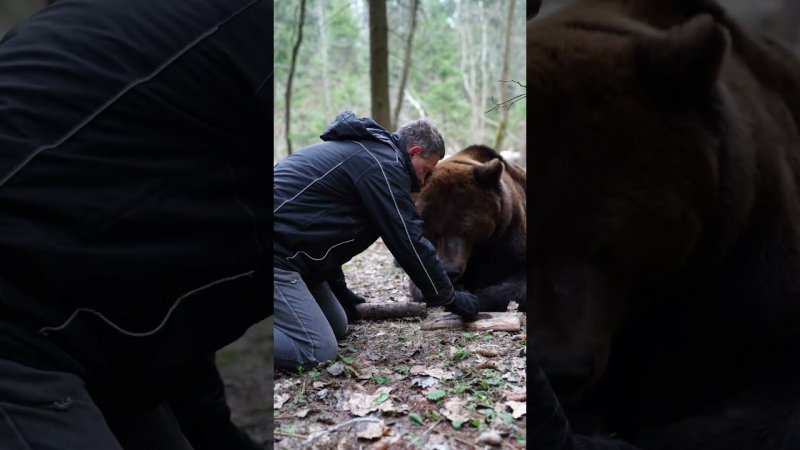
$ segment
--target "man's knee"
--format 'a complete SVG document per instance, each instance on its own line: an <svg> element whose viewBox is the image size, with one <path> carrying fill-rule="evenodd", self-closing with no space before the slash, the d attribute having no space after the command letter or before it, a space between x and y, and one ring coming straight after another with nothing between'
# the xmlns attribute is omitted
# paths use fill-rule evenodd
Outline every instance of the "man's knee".
<svg viewBox="0 0 800 450"><path fill-rule="evenodd" d="M337 358L338 352L338 346L336 341L331 342L324 342L316 349L315 356L317 363L334 360Z"/></svg>
<svg viewBox="0 0 800 450"><path fill-rule="evenodd" d="M277 367L287 369L296 369L298 365L307 368L313 367L323 362L327 361L336 360L338 353L338 345L332 331L324 333L325 337L313 342L297 339L293 339L279 328L275 328L273 338L274 345L273 349L275 365Z"/></svg>

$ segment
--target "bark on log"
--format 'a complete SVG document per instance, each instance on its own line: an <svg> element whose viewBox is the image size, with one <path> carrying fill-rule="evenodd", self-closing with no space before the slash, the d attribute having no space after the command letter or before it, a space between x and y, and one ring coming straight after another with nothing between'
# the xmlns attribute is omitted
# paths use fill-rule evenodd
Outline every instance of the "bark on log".
<svg viewBox="0 0 800 450"><path fill-rule="evenodd" d="M367 303L357 304L355 307L362 320L380 320L409 317L421 317L425 315L426 306L425 303L415 302L390 302L386 303Z"/></svg>
<svg viewBox="0 0 800 450"><path fill-rule="evenodd" d="M446 312L433 314L421 324L421 330L452 329L460 329L476 331L485 331L489 330L500 331L519 331L521 328L521 322L518 314L513 312L487 312L479 313L478 320L471 322L464 322L458 315L451 313Z"/></svg>

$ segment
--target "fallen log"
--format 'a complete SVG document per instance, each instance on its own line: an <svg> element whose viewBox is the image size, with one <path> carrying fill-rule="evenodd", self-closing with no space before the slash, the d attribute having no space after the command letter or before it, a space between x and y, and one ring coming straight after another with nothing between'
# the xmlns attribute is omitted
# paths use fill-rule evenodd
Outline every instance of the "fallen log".
<svg viewBox="0 0 800 450"><path fill-rule="evenodd" d="M417 302L396 302L374 303L369 302L358 304L354 307L362 320L380 320L409 317L423 317L426 313L426 307L425 303Z"/></svg>
<svg viewBox="0 0 800 450"><path fill-rule="evenodd" d="M461 329L475 331L517 331L521 329L521 323L518 313L512 312L483 312L478 314L478 320L471 322L464 322L461 317L455 314L447 312L442 312L429 315L431 316L421 324L420 329L425 330L448 329Z"/></svg>

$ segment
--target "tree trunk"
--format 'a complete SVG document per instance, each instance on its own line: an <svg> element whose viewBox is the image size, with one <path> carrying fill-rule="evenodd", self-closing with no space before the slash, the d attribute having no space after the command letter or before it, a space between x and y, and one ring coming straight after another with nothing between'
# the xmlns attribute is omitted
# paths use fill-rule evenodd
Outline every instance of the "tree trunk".
<svg viewBox="0 0 800 450"><path fill-rule="evenodd" d="M378 320L408 317L417 317L424 316L426 311L426 304L418 302L390 302L386 303L363 303L355 305L355 308L362 320Z"/></svg>
<svg viewBox="0 0 800 450"><path fill-rule="evenodd" d="M465 91L469 99L470 109L470 142L475 143L483 142L483 137L485 124L484 103L487 92L486 80L487 76L488 54L487 29L486 24L475 18L481 18L485 12L480 4L475 5L467 3L456 13L460 18L457 27L461 37L461 58L462 78ZM477 12L472 8L478 8Z"/></svg>
<svg viewBox="0 0 800 450"><path fill-rule="evenodd" d="M329 75L328 46L328 40L327 31L325 23L325 9L323 0L317 0L317 9L318 25L320 33L320 47L322 67L322 84L324 93L325 105L325 117L329 117L331 115L332 105L330 85Z"/></svg>
<svg viewBox="0 0 800 450"><path fill-rule="evenodd" d="M388 32L386 8L386 0L369 0L370 46L370 69L372 118L384 128L391 129L391 122L389 100L388 56Z"/></svg>
<svg viewBox="0 0 800 450"><path fill-rule="evenodd" d="M513 25L513 20L516 0L511 0L509 6L507 15L502 65L501 64L500 87L500 105L508 101L509 97L508 91L509 91L508 80L510 44ZM496 151L501 151L501 146L503 142L507 128L508 118L508 107L500 107L501 119L498 125L493 147Z"/></svg>
<svg viewBox="0 0 800 450"><path fill-rule="evenodd" d="M403 102L405 87L411 63L411 59L413 39L417 20L417 13L419 4L419 0L413 0L411 14L410 27L406 41L406 46L404 54L401 79L397 94L397 99L394 110L391 127L394 131L399 125L399 116Z"/></svg>
<svg viewBox="0 0 800 450"><path fill-rule="evenodd" d="M287 148L287 155L292 155L292 147L290 134L291 114L291 98L292 86L299 49L302 42L305 13L306 0L301 0L299 12L299 19L297 27L297 36L292 50L292 54L289 72L285 94L285 129Z"/></svg>

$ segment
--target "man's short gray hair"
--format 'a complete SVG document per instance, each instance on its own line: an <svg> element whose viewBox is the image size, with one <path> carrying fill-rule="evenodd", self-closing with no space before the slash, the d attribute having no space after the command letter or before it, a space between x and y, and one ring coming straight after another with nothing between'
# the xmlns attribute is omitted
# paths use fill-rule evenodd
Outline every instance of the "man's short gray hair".
<svg viewBox="0 0 800 450"><path fill-rule="evenodd" d="M418 120L408 122L402 125L397 132L404 140L407 148L415 146L419 146L423 148L422 157L427 158L431 155L437 155L441 160L445 155L444 139L431 120L427 118L423 118Z"/></svg>

